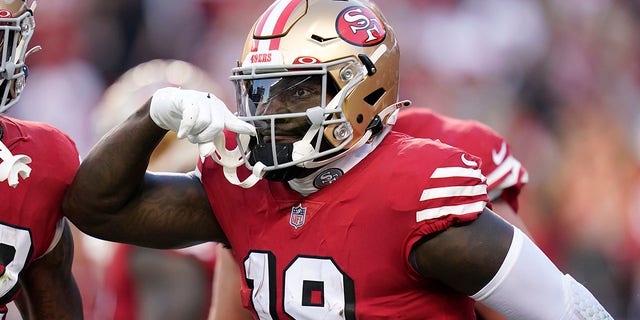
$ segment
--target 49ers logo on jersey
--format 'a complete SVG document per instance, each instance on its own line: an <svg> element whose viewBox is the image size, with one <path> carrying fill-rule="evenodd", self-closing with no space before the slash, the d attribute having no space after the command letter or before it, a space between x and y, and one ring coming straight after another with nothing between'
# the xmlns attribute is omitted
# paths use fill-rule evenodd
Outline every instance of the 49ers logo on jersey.
<svg viewBox="0 0 640 320"><path fill-rule="evenodd" d="M380 19L370 10L368 8L357 6L353 6L345 9L341 12L336 21L336 30L338 34L344 41L357 46L371 46L376 45L384 40L386 33L384 26L380 23Z"/></svg>

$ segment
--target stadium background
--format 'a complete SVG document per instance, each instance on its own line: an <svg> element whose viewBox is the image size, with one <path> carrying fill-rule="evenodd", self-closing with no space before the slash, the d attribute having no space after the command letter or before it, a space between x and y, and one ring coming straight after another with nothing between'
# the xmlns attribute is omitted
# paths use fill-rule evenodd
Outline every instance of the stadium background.
<svg viewBox="0 0 640 320"><path fill-rule="evenodd" d="M640 31L640 0L382 0L377 2L396 31L402 49L400 97L412 100L415 107L427 107L451 116L476 119L490 125L511 142L514 153L529 171L530 181L521 196L521 214L535 240L556 263L588 287L617 319L640 319ZM106 88L129 68L152 59L182 59L203 68L219 85L221 98L233 108L232 86L227 77L239 56L248 28L270 1L240 0L49 0L38 2L36 34L32 43L41 45L44 49L27 60L30 67L29 85L19 106L9 114L26 119L46 121L63 129L75 139L81 153L85 154L96 139L92 125L92 114ZM110 253L104 243L77 235L75 271L85 300L87 319L99 319L101 281L109 276L105 266Z"/></svg>

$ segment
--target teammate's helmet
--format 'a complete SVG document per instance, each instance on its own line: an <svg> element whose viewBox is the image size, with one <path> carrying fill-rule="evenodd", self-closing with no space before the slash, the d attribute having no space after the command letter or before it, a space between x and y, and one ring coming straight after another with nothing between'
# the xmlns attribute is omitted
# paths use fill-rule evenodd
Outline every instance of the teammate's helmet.
<svg viewBox="0 0 640 320"><path fill-rule="evenodd" d="M335 160L366 142L381 129L384 118L383 110L397 103L398 87L399 50L394 33L381 13L373 3L363 0L280 0L274 2L255 23L248 36L238 67L233 69L231 79L235 84L239 117L256 126L258 135L248 145L246 161L250 170L258 162L266 166L266 179L289 180L294 168L316 168Z"/></svg>
<svg viewBox="0 0 640 320"><path fill-rule="evenodd" d="M0 41L2 48L0 64L0 113L4 112L17 102L20 98L25 85L25 81L27 74L27 68L25 64L25 58L27 55L27 47L35 29L35 22L32 8L28 7L26 0L4 0L0 2Z"/></svg>

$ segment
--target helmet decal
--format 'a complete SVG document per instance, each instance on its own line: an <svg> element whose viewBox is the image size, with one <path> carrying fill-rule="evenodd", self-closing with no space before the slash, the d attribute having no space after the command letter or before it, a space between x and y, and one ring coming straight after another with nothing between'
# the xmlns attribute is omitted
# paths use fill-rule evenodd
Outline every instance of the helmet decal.
<svg viewBox="0 0 640 320"><path fill-rule="evenodd" d="M379 17L368 8L359 6L353 6L344 9L338 16L336 22L336 30L339 36L345 41L353 45L360 46L373 46L379 44L385 39L386 31Z"/></svg>
<svg viewBox="0 0 640 320"><path fill-rule="evenodd" d="M296 64L315 64L320 63L320 60L314 57L308 56L302 56L297 58L295 58L293 63Z"/></svg>
<svg viewBox="0 0 640 320"><path fill-rule="evenodd" d="M290 1L276 1L265 11L258 21L255 32L255 36L260 37L267 37L275 35L279 35L283 33L288 21L294 10L303 0L294 0ZM280 40L279 38L267 39L255 39L252 47L252 51L259 51L276 50L279 48Z"/></svg>

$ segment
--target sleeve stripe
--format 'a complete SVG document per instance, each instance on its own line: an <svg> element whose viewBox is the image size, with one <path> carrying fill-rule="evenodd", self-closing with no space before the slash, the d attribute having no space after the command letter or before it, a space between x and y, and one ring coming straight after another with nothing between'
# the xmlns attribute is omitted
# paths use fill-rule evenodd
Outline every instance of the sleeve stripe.
<svg viewBox="0 0 640 320"><path fill-rule="evenodd" d="M484 209L486 205L486 201L479 201L468 204L459 205L453 206L445 206L436 208L428 209L423 210L416 212L416 222L419 222L425 220L438 218L449 214L456 215L463 215L473 213L480 212Z"/></svg>
<svg viewBox="0 0 640 320"><path fill-rule="evenodd" d="M464 186L442 187L432 188L423 190L420 201L430 200L440 198L450 197L465 196L475 196L482 195L486 193L486 184L480 184L473 186Z"/></svg>
<svg viewBox="0 0 640 320"><path fill-rule="evenodd" d="M512 156L510 156L504 161L489 174L487 176L487 185L491 186L502 178L508 175L513 177L509 181L513 181L512 185L517 183L519 172L522 165L519 161ZM504 186L505 188L510 186Z"/></svg>
<svg viewBox="0 0 640 320"><path fill-rule="evenodd" d="M480 170L481 169L475 168L453 167L446 167L444 168L437 168L432 174L431 178L440 178L461 177L465 177L476 178L481 180L485 179Z"/></svg>

